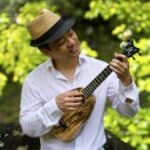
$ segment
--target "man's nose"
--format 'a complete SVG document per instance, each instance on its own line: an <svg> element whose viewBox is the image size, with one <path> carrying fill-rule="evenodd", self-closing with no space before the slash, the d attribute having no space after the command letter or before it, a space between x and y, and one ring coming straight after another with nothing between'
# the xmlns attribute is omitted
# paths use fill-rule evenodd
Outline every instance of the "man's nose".
<svg viewBox="0 0 150 150"><path fill-rule="evenodd" d="M67 42L68 46L68 47L72 47L74 44L74 39L70 37L67 39L68 44Z"/></svg>

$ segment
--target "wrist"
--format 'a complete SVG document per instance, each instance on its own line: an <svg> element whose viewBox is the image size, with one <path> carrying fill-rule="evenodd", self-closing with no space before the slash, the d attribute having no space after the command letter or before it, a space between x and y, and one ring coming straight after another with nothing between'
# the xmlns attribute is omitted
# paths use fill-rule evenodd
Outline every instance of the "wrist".
<svg viewBox="0 0 150 150"><path fill-rule="evenodd" d="M122 79L122 83L126 86L129 86L132 82L132 78L130 74L128 77L127 75L126 79L125 77L123 81Z"/></svg>

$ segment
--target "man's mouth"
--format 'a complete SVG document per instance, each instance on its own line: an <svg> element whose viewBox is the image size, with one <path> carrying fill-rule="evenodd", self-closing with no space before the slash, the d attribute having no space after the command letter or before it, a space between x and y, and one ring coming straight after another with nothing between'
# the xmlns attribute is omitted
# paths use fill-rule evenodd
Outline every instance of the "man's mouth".
<svg viewBox="0 0 150 150"><path fill-rule="evenodd" d="M70 51L70 54L74 55L78 53L79 49L76 47L71 49L70 49L69 53Z"/></svg>

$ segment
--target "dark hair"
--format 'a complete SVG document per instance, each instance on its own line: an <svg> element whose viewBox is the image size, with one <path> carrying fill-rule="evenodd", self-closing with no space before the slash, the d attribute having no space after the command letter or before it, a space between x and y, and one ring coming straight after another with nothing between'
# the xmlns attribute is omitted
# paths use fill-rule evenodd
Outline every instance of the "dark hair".
<svg viewBox="0 0 150 150"><path fill-rule="evenodd" d="M49 49L49 48L48 44L44 44L46 45L41 45L37 47L40 49L40 50L44 48Z"/></svg>

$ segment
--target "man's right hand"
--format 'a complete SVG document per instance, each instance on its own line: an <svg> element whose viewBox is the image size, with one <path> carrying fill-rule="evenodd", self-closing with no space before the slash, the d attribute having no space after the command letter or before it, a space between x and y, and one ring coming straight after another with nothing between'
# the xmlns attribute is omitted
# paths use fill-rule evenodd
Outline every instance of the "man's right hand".
<svg viewBox="0 0 150 150"><path fill-rule="evenodd" d="M72 111L76 109L83 104L83 96L82 92L76 89L72 89L74 90L70 90L66 92L62 93L57 96L56 97L56 103L58 106L63 112Z"/></svg>

